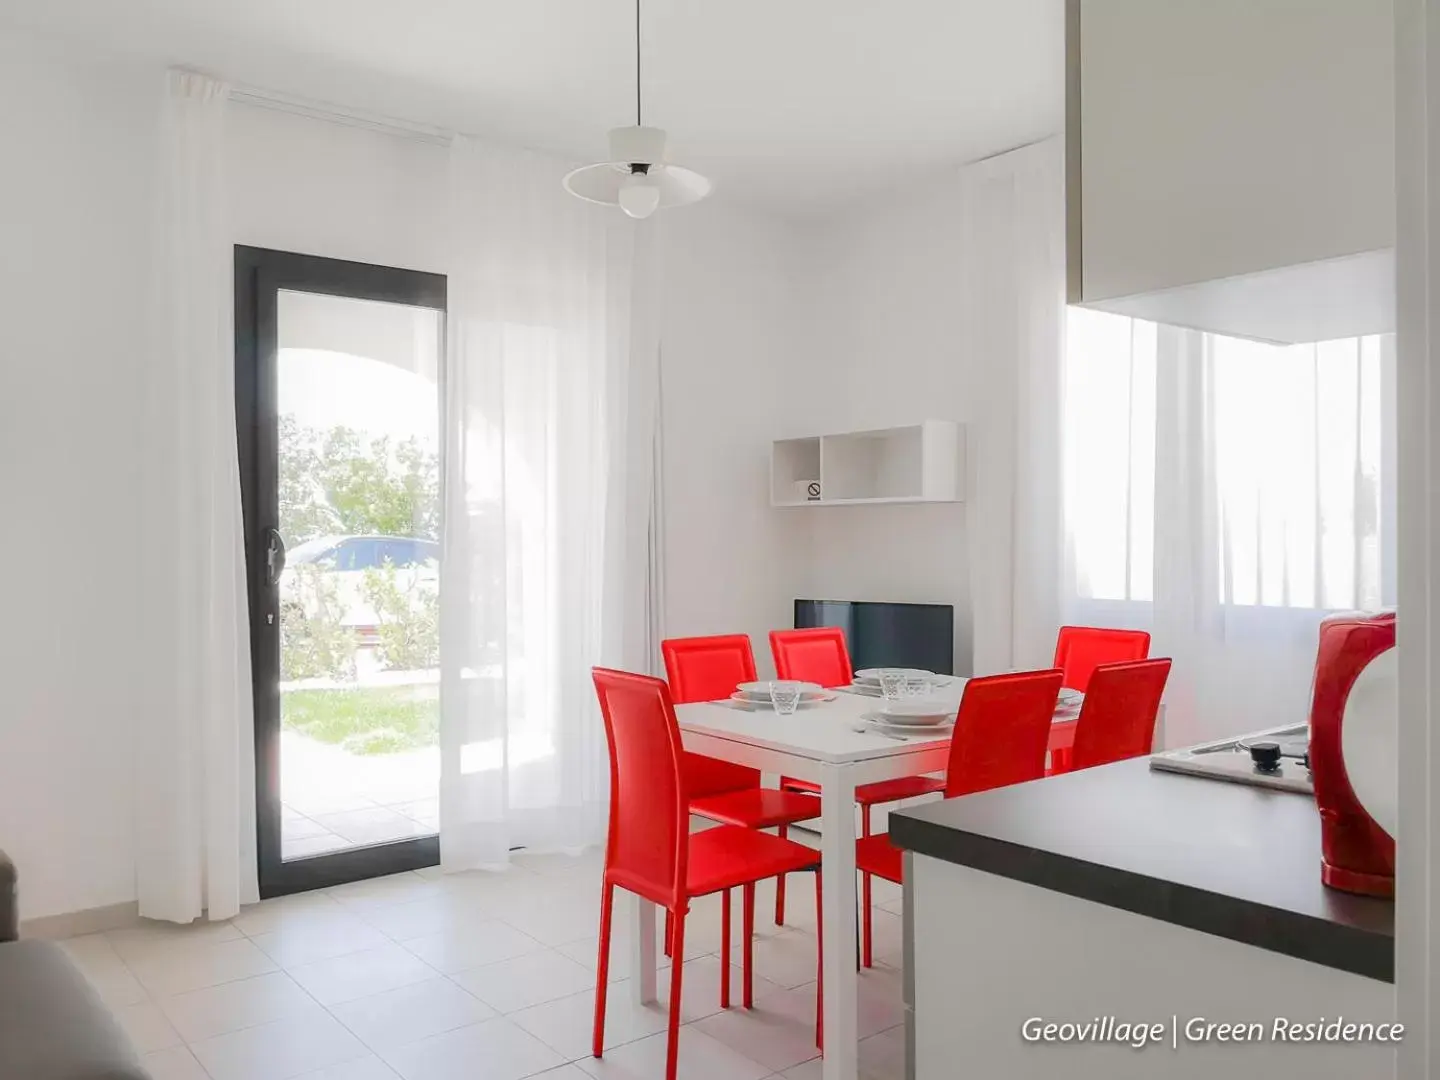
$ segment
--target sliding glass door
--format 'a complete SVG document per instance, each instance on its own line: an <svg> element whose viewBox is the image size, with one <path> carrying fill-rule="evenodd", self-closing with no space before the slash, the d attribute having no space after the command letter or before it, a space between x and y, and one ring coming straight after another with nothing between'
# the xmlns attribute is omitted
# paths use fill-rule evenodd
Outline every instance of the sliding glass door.
<svg viewBox="0 0 1440 1080"><path fill-rule="evenodd" d="M439 753L440 393L446 286L443 276L245 247L236 247L237 414L243 485L254 671L259 879L262 896L273 896L437 863Z"/></svg>

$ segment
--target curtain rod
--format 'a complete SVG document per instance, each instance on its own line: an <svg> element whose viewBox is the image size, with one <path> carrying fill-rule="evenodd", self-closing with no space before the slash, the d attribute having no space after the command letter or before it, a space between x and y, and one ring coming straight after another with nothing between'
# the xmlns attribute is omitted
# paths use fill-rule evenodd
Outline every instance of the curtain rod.
<svg viewBox="0 0 1440 1080"><path fill-rule="evenodd" d="M251 87L232 86L229 99L237 103L355 128L412 139L439 145L449 145L455 133L443 128L374 113L368 113L333 104L306 99Z"/></svg>

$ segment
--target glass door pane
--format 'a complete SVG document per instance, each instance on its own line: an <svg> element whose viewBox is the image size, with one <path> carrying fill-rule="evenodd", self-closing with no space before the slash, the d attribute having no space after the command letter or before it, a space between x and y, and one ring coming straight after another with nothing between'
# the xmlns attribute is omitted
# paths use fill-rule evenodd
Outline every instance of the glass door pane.
<svg viewBox="0 0 1440 1080"><path fill-rule="evenodd" d="M288 860L433 834L438 830L440 462L438 377L442 313L429 308L283 289L277 295L278 514L287 559L280 581L280 757L283 859Z"/></svg>

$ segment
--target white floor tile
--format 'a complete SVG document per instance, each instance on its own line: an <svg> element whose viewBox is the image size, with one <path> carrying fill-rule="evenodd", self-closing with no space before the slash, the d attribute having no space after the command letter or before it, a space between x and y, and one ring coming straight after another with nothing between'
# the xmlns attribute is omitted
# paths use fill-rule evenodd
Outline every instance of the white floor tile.
<svg viewBox="0 0 1440 1080"><path fill-rule="evenodd" d="M526 887L517 885L497 893L491 900L489 905L495 916L546 945L557 946L598 931L600 916L600 889L587 884L579 887L564 884L558 876L547 877L532 875L531 884Z"/></svg>
<svg viewBox="0 0 1440 1080"><path fill-rule="evenodd" d="M288 926L304 926L329 914L345 911L335 900L324 891L313 891L273 898L242 908L241 914L231 921L231 925L250 938L278 931Z"/></svg>
<svg viewBox="0 0 1440 1080"><path fill-rule="evenodd" d="M348 791L316 791L303 794L296 793L285 795L285 804L297 816L315 816L320 814L352 811L377 806L376 802L365 795Z"/></svg>
<svg viewBox="0 0 1440 1080"><path fill-rule="evenodd" d="M429 834L430 828L389 808L377 807L327 814L316 814L312 820L326 831L338 835L355 844L381 843Z"/></svg>
<svg viewBox="0 0 1440 1080"><path fill-rule="evenodd" d="M143 1054L166 1049L179 1045L183 1040L159 1006L149 1002L142 1002L115 1010L115 1015L139 1053Z"/></svg>
<svg viewBox="0 0 1440 1080"><path fill-rule="evenodd" d="M678 1051L678 1075L687 1080L760 1080L771 1075L770 1070L690 1026L680 1030ZM573 1063L598 1080L664 1080L668 1035L663 1032L606 1052L602 1059L587 1057Z"/></svg>
<svg viewBox="0 0 1440 1080"><path fill-rule="evenodd" d="M899 915L881 908L872 911L873 943L873 959L894 965L903 963L903 919Z"/></svg>
<svg viewBox="0 0 1440 1080"><path fill-rule="evenodd" d="M234 1031L319 1010L319 1005L284 972L276 972L160 999L159 1004L174 1026L187 1042L193 1043Z"/></svg>
<svg viewBox="0 0 1440 1080"><path fill-rule="evenodd" d="M378 1057L372 1055L300 1075L294 1080L400 1080L399 1075Z"/></svg>
<svg viewBox="0 0 1440 1080"><path fill-rule="evenodd" d="M167 996L239 980L276 970L276 964L249 940L242 937L238 940L196 945L173 945L150 950L126 962L145 989L157 996Z"/></svg>
<svg viewBox="0 0 1440 1080"><path fill-rule="evenodd" d="M594 987L595 975L593 971L558 952L547 949L506 960L462 971L452 976L455 982L500 1013L509 1013L576 993Z"/></svg>
<svg viewBox="0 0 1440 1080"><path fill-rule="evenodd" d="M482 890L478 886L469 891L459 887L442 886L441 890L420 900L361 909L356 914L370 925L394 940L403 942L417 938L454 932L463 926L492 919L494 915L487 906Z"/></svg>
<svg viewBox="0 0 1440 1080"><path fill-rule="evenodd" d="M294 816L282 819L282 843L288 843L297 840L302 840L324 835L328 835L330 831L313 819L295 813Z"/></svg>
<svg viewBox="0 0 1440 1080"><path fill-rule="evenodd" d="M863 1038L892 1028L904 1022L902 974L899 969L878 966L860 973L857 990L857 1030L859 1037Z"/></svg>
<svg viewBox="0 0 1440 1080"><path fill-rule="evenodd" d="M539 875L568 875L580 872L589 872L594 875L595 885L598 892L604 861L604 852L597 847L575 854L560 853L538 854L519 852L512 854L511 861L514 866Z"/></svg>
<svg viewBox="0 0 1440 1080"><path fill-rule="evenodd" d="M682 1022L689 1023L720 1012L720 962L718 957L707 956L685 962L682 987ZM731 1009L741 1008L743 999L743 968L735 963L730 970ZM755 974L753 978L753 990L755 1001L780 991L781 987ZM657 989L661 1003L668 1006L669 992L669 970L657 973Z"/></svg>
<svg viewBox="0 0 1440 1080"><path fill-rule="evenodd" d="M189 1048L179 1046L142 1055L142 1063L152 1080L209 1080L211 1079Z"/></svg>
<svg viewBox="0 0 1440 1080"><path fill-rule="evenodd" d="M406 949L437 970L449 974L544 950L543 944L505 922L492 920L457 925L440 933L407 940L403 945Z"/></svg>
<svg viewBox="0 0 1440 1080"><path fill-rule="evenodd" d="M548 1070L565 1063L554 1051L504 1018L494 1019L417 1042L386 1053L386 1061L406 1080L478 1080L517 1080Z"/></svg>
<svg viewBox="0 0 1440 1080"><path fill-rule="evenodd" d="M282 841L282 859L291 860L321 855L357 846L354 842L329 831L308 837L292 839L287 838Z"/></svg>
<svg viewBox="0 0 1440 1080"><path fill-rule="evenodd" d="M754 943L753 952L755 973L780 986L789 989L816 980L818 968L817 940L814 934L801 929L787 929L783 932L767 937L757 937ZM731 962L739 965L743 959L742 946L738 943L732 946Z"/></svg>
<svg viewBox="0 0 1440 1080"><path fill-rule="evenodd" d="M765 1066L769 1072L784 1071L819 1055L816 1039L816 1002L814 983L808 986L790 990L783 990L756 1000L754 1010L732 1008L699 1021L695 1028Z"/></svg>
<svg viewBox="0 0 1440 1080"><path fill-rule="evenodd" d="M338 886L327 890L334 899L348 907L360 909L419 900L435 892L441 887L436 879L424 877L412 871Z"/></svg>
<svg viewBox="0 0 1440 1080"><path fill-rule="evenodd" d="M148 994L115 951L113 946L105 935L97 933L64 940L60 944L109 1007L116 1009L148 1001Z"/></svg>
<svg viewBox="0 0 1440 1080"><path fill-rule="evenodd" d="M319 908L305 910L271 932L253 937L254 944L283 967L289 969L366 949L376 948L392 943L386 935L356 915L333 903L330 910Z"/></svg>
<svg viewBox="0 0 1440 1080"><path fill-rule="evenodd" d="M188 924L175 924L145 920L141 925L119 930L108 931L106 935L120 957L127 962L146 958L155 953L180 947L187 948L239 940L243 935L230 923L195 922Z"/></svg>
<svg viewBox="0 0 1440 1080"><path fill-rule="evenodd" d="M435 970L398 945L392 944L343 955L294 968L290 972L294 979L320 1003L329 1006L432 979L437 975Z"/></svg>
<svg viewBox="0 0 1440 1080"><path fill-rule="evenodd" d="M330 1007L332 1014L371 1048L378 1051L390 1049L492 1018L496 1012L448 979L436 978Z"/></svg>
<svg viewBox="0 0 1440 1080"><path fill-rule="evenodd" d="M553 1048L567 1060L574 1060L590 1053L594 1016L594 989L512 1013L509 1018ZM605 1048L617 1047L665 1030L668 1023L668 1014L663 1004L640 1006L631 1001L629 982L610 984L608 991L605 1033Z"/></svg>
<svg viewBox="0 0 1440 1080"><path fill-rule="evenodd" d="M901 1026L861 1039L858 1048L859 1070L864 1080L905 1080L906 1070L905 1029Z"/></svg>
<svg viewBox="0 0 1440 1080"><path fill-rule="evenodd" d="M334 1018L321 1012L279 1021L233 1032L194 1044L192 1050L213 1080L283 1080L367 1056L368 1050Z"/></svg>
<svg viewBox="0 0 1440 1080"><path fill-rule="evenodd" d="M556 1069L547 1071L536 1075L532 1080L590 1080L589 1075L573 1064L566 1064Z"/></svg>

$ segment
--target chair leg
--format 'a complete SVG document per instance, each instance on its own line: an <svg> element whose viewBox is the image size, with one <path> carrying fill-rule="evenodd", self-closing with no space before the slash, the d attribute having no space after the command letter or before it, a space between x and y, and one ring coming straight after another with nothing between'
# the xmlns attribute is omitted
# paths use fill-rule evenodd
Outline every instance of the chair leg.
<svg viewBox="0 0 1440 1080"><path fill-rule="evenodd" d="M603 1048L608 979L614 886L607 881L602 888L602 899L598 962L592 1051L595 1058L602 1057Z"/></svg>
<svg viewBox="0 0 1440 1080"><path fill-rule="evenodd" d="M775 923L778 927L784 924L785 912L785 897L786 875L782 874L777 877L776 890ZM777 830L777 835L782 839L786 839L788 835L788 827L782 824Z"/></svg>
<svg viewBox="0 0 1440 1080"><path fill-rule="evenodd" d="M682 976L684 964L680 961L683 951L686 912L683 908L675 914L674 927L674 961L671 967L667 1056L666 1063L666 1080L676 1080L678 1063L678 1043L681 1013Z"/></svg>
<svg viewBox="0 0 1440 1080"><path fill-rule="evenodd" d="M755 884L751 882L743 885L743 949L742 982L743 1006L748 1009L753 1008L753 948L754 928Z"/></svg>
<svg viewBox="0 0 1440 1080"><path fill-rule="evenodd" d="M861 890L862 962L864 968L873 967L872 944L872 876L867 873L861 873ZM871 807L867 805L862 807L862 837L870 837L872 828Z"/></svg>
<svg viewBox="0 0 1440 1080"><path fill-rule="evenodd" d="M727 888L722 893L722 916L720 959L720 1004L723 1010L730 1008L730 975L729 966L731 923L731 890Z"/></svg>
<svg viewBox="0 0 1440 1080"><path fill-rule="evenodd" d="M663 953L667 958L672 956L673 918L673 913L667 908L665 915L665 922L663 938Z"/></svg>
<svg viewBox="0 0 1440 1080"><path fill-rule="evenodd" d="M816 1027L816 1045L823 1055L823 987L824 967L822 884L821 870L817 868L814 873L816 893L817 961L817 1004Z"/></svg>

